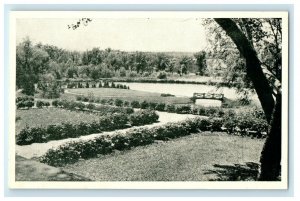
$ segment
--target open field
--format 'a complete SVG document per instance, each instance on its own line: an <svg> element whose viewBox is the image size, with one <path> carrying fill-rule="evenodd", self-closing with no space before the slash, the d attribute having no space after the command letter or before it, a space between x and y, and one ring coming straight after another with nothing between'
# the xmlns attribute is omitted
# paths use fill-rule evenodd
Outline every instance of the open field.
<svg viewBox="0 0 300 201"><path fill-rule="evenodd" d="M87 95L92 94L96 97L100 98L107 99L111 98L114 99L118 98L123 100L124 101L133 101L135 100L141 102L141 101L156 102L160 102L168 104L182 104L191 103L192 101L187 97L162 97L160 93L149 92L133 90L129 90L110 88L87 88L89 89L83 88L75 89L68 89L68 91L64 96L68 97L70 100L70 93L74 95L77 94Z"/></svg>
<svg viewBox="0 0 300 201"><path fill-rule="evenodd" d="M99 119L99 115L98 115L91 113L72 111L56 108L45 108L41 109L18 110L16 112L16 118L18 119L16 122L16 134L18 134L21 130L27 126L32 127L44 126L66 122L74 123L79 122L90 122Z"/></svg>
<svg viewBox="0 0 300 201"><path fill-rule="evenodd" d="M232 136L222 133L215 133L205 132L200 134L195 134L166 142L162 142L142 147L138 147L128 151L123 151L93 159L83 160L71 165L64 167L64 170L98 181L197 181L220 180L254 180L258 172L258 165L260 153L264 140L258 139L245 138L237 136Z"/></svg>

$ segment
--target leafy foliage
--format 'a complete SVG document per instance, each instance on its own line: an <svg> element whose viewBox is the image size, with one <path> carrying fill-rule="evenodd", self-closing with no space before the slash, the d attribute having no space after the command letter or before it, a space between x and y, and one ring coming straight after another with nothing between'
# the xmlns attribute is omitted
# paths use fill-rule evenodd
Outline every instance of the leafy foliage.
<svg viewBox="0 0 300 201"><path fill-rule="evenodd" d="M128 122L132 125L141 125L155 123L158 119L158 115L153 111L143 111L129 115L121 113L115 113L110 115L98 117L100 118L96 121L88 122L70 123L66 122L59 124L55 124L44 127L35 127L31 128L27 127L20 131L20 132L16 137L16 143L19 145L26 145L34 143L42 143L47 142L53 140L58 140L68 138L75 138L83 135L87 135L101 132L106 131L110 131L124 128L128 127Z"/></svg>
<svg viewBox="0 0 300 201"><path fill-rule="evenodd" d="M193 133L198 133L202 131L222 131L223 120L215 118L209 119L195 118L197 119L191 119L176 123L169 123L165 125L151 128L139 128L130 130L125 133L116 132L116 134L112 136L101 136L91 140L85 141L80 141L66 144L61 146L56 149L50 149L46 154L42 156L39 160L44 163L55 166L63 166L67 164L74 163L81 158L85 159L97 157L99 155L107 154L112 152L115 150L127 150L138 146L142 146L154 143L157 140L161 140L166 141L177 138L189 135ZM63 160L65 156L67 160ZM74 156L73 158L70 156Z"/></svg>

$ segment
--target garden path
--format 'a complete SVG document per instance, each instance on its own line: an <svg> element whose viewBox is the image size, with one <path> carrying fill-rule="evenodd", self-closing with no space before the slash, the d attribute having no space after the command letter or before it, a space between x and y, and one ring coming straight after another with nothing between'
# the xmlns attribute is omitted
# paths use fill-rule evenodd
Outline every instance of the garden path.
<svg viewBox="0 0 300 201"><path fill-rule="evenodd" d="M136 128L150 128L155 126L159 126L167 123L174 122L182 121L186 119L191 118L199 117L198 115L186 114L181 114L162 112L157 111L157 112L159 116L158 122L148 125L129 127L131 128L122 129L115 131L105 132L94 134L78 137L80 138L69 138L60 140L50 141L46 143L35 143L28 145L24 145L22 146L16 145L16 154L28 159L39 157L45 154L48 150L52 148L56 148L63 144L74 141L87 140L89 140L97 137L101 135L112 135L116 133L117 132L123 132L123 133L129 130Z"/></svg>

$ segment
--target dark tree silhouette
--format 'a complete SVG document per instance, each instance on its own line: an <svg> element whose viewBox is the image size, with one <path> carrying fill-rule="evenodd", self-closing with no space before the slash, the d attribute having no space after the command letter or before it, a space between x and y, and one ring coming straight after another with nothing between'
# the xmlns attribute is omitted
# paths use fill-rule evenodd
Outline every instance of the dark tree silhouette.
<svg viewBox="0 0 300 201"><path fill-rule="evenodd" d="M241 54L245 58L246 64L246 71L253 84L255 90L257 94L267 119L269 123L271 128L268 134L265 144L261 153L261 171L260 175L259 180L263 180L270 181L277 180L280 174L281 152L281 88L274 88L267 77L263 71L261 64L256 51L249 40L233 20L228 18L216 18L215 20L232 40ZM276 99L273 98L274 90L276 90Z"/></svg>

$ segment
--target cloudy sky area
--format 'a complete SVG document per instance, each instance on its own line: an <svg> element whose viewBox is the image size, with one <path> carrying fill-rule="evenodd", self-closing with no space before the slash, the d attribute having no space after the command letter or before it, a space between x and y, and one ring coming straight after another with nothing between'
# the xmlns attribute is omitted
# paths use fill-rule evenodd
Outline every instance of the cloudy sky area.
<svg viewBox="0 0 300 201"><path fill-rule="evenodd" d="M95 19L86 26L82 26L75 30L67 28L67 24L77 23L77 18L72 19L34 18L36 19L17 19L17 44L27 36L35 43L40 42L44 44L49 44L70 50L76 50L83 51L97 47L104 49L109 47L113 49L128 51L163 51L194 52L203 50L206 46L205 30L200 20L194 18L180 19L150 19L144 18L126 19Z"/></svg>

